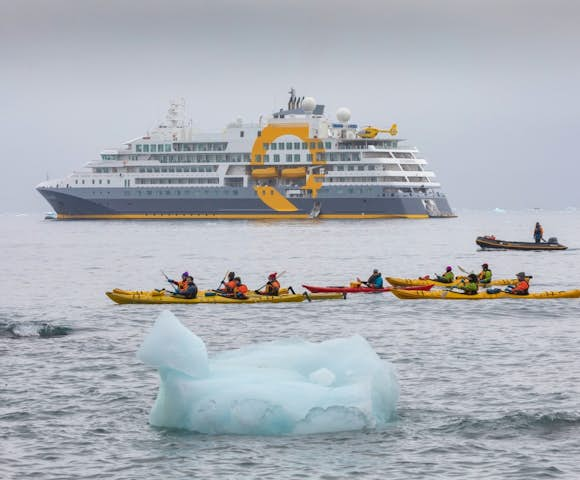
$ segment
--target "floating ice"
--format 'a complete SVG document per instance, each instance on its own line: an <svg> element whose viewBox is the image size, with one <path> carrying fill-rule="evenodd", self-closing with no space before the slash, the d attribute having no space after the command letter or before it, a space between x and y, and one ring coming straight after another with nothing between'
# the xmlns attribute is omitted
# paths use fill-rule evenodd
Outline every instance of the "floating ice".
<svg viewBox="0 0 580 480"><path fill-rule="evenodd" d="M506 210L498 207L497 207L493 209L492 212L497 213L506 213Z"/></svg>
<svg viewBox="0 0 580 480"><path fill-rule="evenodd" d="M394 417L398 393L398 384L393 368L388 362L381 360L364 338L356 336L313 343L300 340L285 340L248 346L237 350L220 353L209 360L204 342L183 326L171 312L166 311L161 314L137 354L138 358L147 364L159 368L161 381L158 396L150 414L150 424L157 426L185 429L208 434L242 434L265 435L300 434L342 431L381 427Z"/></svg>

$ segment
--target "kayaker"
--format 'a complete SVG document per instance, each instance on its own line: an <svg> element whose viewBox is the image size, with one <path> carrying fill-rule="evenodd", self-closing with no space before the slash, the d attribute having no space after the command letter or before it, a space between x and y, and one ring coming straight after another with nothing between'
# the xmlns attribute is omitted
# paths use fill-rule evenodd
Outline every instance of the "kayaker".
<svg viewBox="0 0 580 480"><path fill-rule="evenodd" d="M463 280L461 284L456 287L461 290L462 290L464 294L471 295L477 294L478 290L478 277L473 272L467 276L467 281Z"/></svg>
<svg viewBox="0 0 580 480"><path fill-rule="evenodd" d="M544 231L543 228L539 222L536 222L534 230L533 235L535 242L536 243L540 243L543 238Z"/></svg>
<svg viewBox="0 0 580 480"><path fill-rule="evenodd" d="M366 282L360 282L367 285L368 287L378 289L383 288L383 280L382 275L379 271L378 269L374 269L372 274L368 279Z"/></svg>
<svg viewBox="0 0 580 480"><path fill-rule="evenodd" d="M168 282L176 286L177 288L176 290L177 292L183 289L184 290L187 288L188 282L189 273L187 271L181 274L181 281L176 281L172 279L168 279Z"/></svg>
<svg viewBox="0 0 580 480"><path fill-rule="evenodd" d="M478 278L479 283L484 284L488 284L491 282L492 278L492 272L489 268L488 264L486 263L485 263L481 265L482 269L477 278Z"/></svg>
<svg viewBox="0 0 580 480"><path fill-rule="evenodd" d="M236 277L235 272L229 272L227 277L227 281L222 281L223 288L219 290L221 290L226 293L230 294L234 293L235 287L236 289L236 283L235 279Z"/></svg>
<svg viewBox="0 0 580 480"><path fill-rule="evenodd" d="M435 274L437 282L438 281L444 283L451 283L455 280L455 276L452 270L452 266L447 266L444 274L440 275Z"/></svg>
<svg viewBox="0 0 580 480"><path fill-rule="evenodd" d="M520 272L516 274L518 281L517 286L510 285L506 288L504 292L516 295L529 295L529 284L527 280L526 281L526 276L524 272Z"/></svg>
<svg viewBox="0 0 580 480"><path fill-rule="evenodd" d="M197 297L198 289L194 281L193 277L187 276L186 280L186 284L184 288L180 288L174 295L177 295L189 299L193 299Z"/></svg>
<svg viewBox="0 0 580 480"><path fill-rule="evenodd" d="M258 291L259 294L277 296L279 295L280 285L279 281L277 279L277 272L273 272L268 276L268 280L266 284L263 289Z"/></svg>
<svg viewBox="0 0 580 480"><path fill-rule="evenodd" d="M242 282L240 277L236 277L232 280L235 282L235 286L233 291L233 295L235 298L242 299L247 299L248 297L247 298L248 287L244 284Z"/></svg>

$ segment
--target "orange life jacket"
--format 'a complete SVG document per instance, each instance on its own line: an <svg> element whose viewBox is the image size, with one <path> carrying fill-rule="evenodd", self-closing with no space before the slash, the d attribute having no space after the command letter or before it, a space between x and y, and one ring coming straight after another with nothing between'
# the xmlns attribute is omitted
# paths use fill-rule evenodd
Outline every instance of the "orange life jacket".
<svg viewBox="0 0 580 480"><path fill-rule="evenodd" d="M235 291L236 287L236 282L233 280L226 282L225 285L226 292L227 292L231 293Z"/></svg>
<svg viewBox="0 0 580 480"><path fill-rule="evenodd" d="M240 285L235 287L234 292L234 294L239 295L245 296L248 291L248 289L246 285L244 284L240 284Z"/></svg>
<svg viewBox="0 0 580 480"><path fill-rule="evenodd" d="M280 288L280 284L277 280L273 280L267 284L265 289L266 293L276 295L278 294Z"/></svg>
<svg viewBox="0 0 580 480"><path fill-rule="evenodd" d="M515 292L524 294L528 294L529 284L526 280L522 280L517 284L515 288L512 289L512 293Z"/></svg>

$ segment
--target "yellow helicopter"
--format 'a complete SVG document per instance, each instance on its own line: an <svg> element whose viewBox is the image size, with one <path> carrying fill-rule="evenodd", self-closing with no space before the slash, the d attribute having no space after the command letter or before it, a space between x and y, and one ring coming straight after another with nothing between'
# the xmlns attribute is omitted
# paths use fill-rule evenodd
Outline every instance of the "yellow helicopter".
<svg viewBox="0 0 580 480"><path fill-rule="evenodd" d="M387 133L393 136L397 136L398 132L397 124L392 124L391 128L387 130L388 129L380 129L372 126L368 126L357 132L357 136L361 138L374 138L380 133Z"/></svg>

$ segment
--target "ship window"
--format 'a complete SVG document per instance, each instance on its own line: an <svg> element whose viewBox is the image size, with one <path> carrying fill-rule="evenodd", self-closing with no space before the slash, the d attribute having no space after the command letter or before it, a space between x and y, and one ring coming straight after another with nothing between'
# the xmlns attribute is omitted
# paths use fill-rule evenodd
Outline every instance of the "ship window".
<svg viewBox="0 0 580 480"><path fill-rule="evenodd" d="M255 154L255 161L259 163L262 161L261 155L257 154L256 156Z"/></svg>
<svg viewBox="0 0 580 480"><path fill-rule="evenodd" d="M347 171L354 171L354 166L352 165L348 165L347 169L349 170Z"/></svg>
<svg viewBox="0 0 580 480"><path fill-rule="evenodd" d="M284 150L284 144L283 142L279 142L278 145L278 149L280 150Z"/></svg>
<svg viewBox="0 0 580 480"><path fill-rule="evenodd" d="M309 153L307 155L307 162L312 162L313 160L313 155Z"/></svg>
<svg viewBox="0 0 580 480"><path fill-rule="evenodd" d="M156 151L156 144L153 144L149 147L151 148L151 152L155 153Z"/></svg>
<svg viewBox="0 0 580 480"><path fill-rule="evenodd" d="M291 150L293 145L291 142L287 142L286 144L286 148L287 150Z"/></svg>
<svg viewBox="0 0 580 480"><path fill-rule="evenodd" d="M82 184L85 184L85 180L82 180Z"/></svg>
<svg viewBox="0 0 580 480"><path fill-rule="evenodd" d="M274 162L278 163L279 161L280 163L280 155L278 154L274 154Z"/></svg>
<svg viewBox="0 0 580 480"><path fill-rule="evenodd" d="M95 180L93 178L92 180L92 184L95 184Z"/></svg>
<svg viewBox="0 0 580 480"><path fill-rule="evenodd" d="M310 149L315 149L316 147L316 142L310 142Z"/></svg>
<svg viewBox="0 0 580 480"><path fill-rule="evenodd" d="M78 184L78 180L75 180L75 184Z"/></svg>
<svg viewBox="0 0 580 480"><path fill-rule="evenodd" d="M362 165L360 165L356 168L360 171L363 171L364 170L364 166Z"/></svg>
<svg viewBox="0 0 580 480"><path fill-rule="evenodd" d="M317 147L318 149L322 149L323 148L323 144L320 140L318 143L317 141Z"/></svg>
<svg viewBox="0 0 580 480"><path fill-rule="evenodd" d="M331 147L331 142L325 142L325 147L326 149L330 149Z"/></svg>
<svg viewBox="0 0 580 480"><path fill-rule="evenodd" d="M102 179L99 179L99 184L102 184Z"/></svg>
<svg viewBox="0 0 580 480"><path fill-rule="evenodd" d="M271 150L277 150L277 145L276 143L272 143L270 147Z"/></svg>
<svg viewBox="0 0 580 480"><path fill-rule="evenodd" d="M264 162L267 163L269 162L269 155L267 154L265 155L264 156Z"/></svg>
<svg viewBox="0 0 580 480"><path fill-rule="evenodd" d="M170 152L171 150L171 145L169 144L165 144L165 152Z"/></svg>
<svg viewBox="0 0 580 480"><path fill-rule="evenodd" d="M147 172L150 173L154 172L153 171L153 169L151 168L147 168Z"/></svg>
<svg viewBox="0 0 580 480"><path fill-rule="evenodd" d="M243 138L244 136L244 131L242 131L244 130L240 131L240 137Z"/></svg>
<svg viewBox="0 0 580 480"><path fill-rule="evenodd" d="M294 149L298 150L302 147L301 146L300 142L295 142L294 145Z"/></svg>
<svg viewBox="0 0 580 480"><path fill-rule="evenodd" d="M137 144L136 147L136 152L142 152L142 146L141 144Z"/></svg>
<svg viewBox="0 0 580 480"><path fill-rule="evenodd" d="M286 157L286 162L292 162L292 154L287 154Z"/></svg>
<svg viewBox="0 0 580 480"><path fill-rule="evenodd" d="M143 152L149 152L149 146L148 144L144 144L143 147Z"/></svg>
<svg viewBox="0 0 580 480"><path fill-rule="evenodd" d="M268 143L264 143L263 146L264 150L268 150L269 149L269 145Z"/></svg>
<svg viewBox="0 0 580 480"><path fill-rule="evenodd" d="M300 154L294 154L294 162L300 162Z"/></svg>
<svg viewBox="0 0 580 480"><path fill-rule="evenodd" d="M308 144L305 142L303 142L302 145L302 149L306 149L308 148Z"/></svg>

